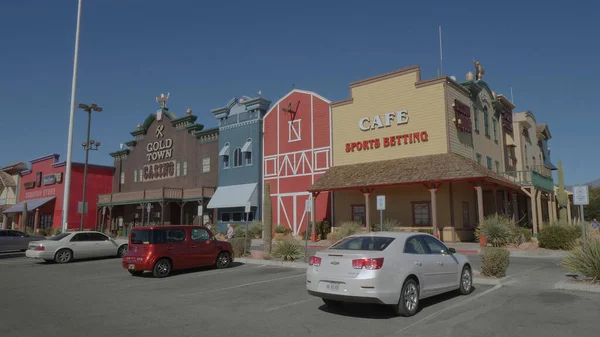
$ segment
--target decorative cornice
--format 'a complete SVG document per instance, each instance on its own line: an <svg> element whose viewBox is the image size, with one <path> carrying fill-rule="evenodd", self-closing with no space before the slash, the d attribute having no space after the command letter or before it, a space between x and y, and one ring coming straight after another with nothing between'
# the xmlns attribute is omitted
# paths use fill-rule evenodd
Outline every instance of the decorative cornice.
<svg viewBox="0 0 600 337"><path fill-rule="evenodd" d="M132 140L125 142L125 146L126 145L129 147L135 147L137 143L136 140Z"/></svg>
<svg viewBox="0 0 600 337"><path fill-rule="evenodd" d="M34 164L40 162L45 161L49 159L53 159L54 162L57 162L60 156L59 154L49 154L51 155L47 155L40 157L36 158L30 161L31 164Z"/></svg>
<svg viewBox="0 0 600 337"><path fill-rule="evenodd" d="M220 126L219 129L221 131L233 129L249 125L253 124L258 123L262 120L259 119L253 119L251 120L240 122L233 124L224 126Z"/></svg>
<svg viewBox="0 0 600 337"><path fill-rule="evenodd" d="M129 154L130 152L130 150L128 149L125 149L121 150L109 153L110 156L114 158L121 157L125 155L125 156Z"/></svg>

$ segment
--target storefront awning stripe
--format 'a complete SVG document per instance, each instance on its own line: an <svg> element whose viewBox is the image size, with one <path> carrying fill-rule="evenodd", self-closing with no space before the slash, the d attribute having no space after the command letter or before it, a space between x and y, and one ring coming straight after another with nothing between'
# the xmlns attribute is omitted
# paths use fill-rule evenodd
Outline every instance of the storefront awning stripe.
<svg viewBox="0 0 600 337"><path fill-rule="evenodd" d="M254 207L258 207L258 198L257 183L253 183L249 184L244 184L218 187L215 193L208 204L207 208L211 209L220 208L245 207L248 201Z"/></svg>
<svg viewBox="0 0 600 337"><path fill-rule="evenodd" d="M229 155L229 145L225 145L221 150L219 153L219 156L222 156Z"/></svg>
<svg viewBox="0 0 600 337"><path fill-rule="evenodd" d="M36 209L55 199L55 197L46 197L48 198L43 198L27 200L21 202L3 211L2 213L18 213L22 212L24 208L24 205L26 202L28 211L31 211Z"/></svg>
<svg viewBox="0 0 600 337"><path fill-rule="evenodd" d="M440 154L389 160L332 167L307 190L313 192L384 186L407 185L421 183L443 182L477 180L486 180L517 189L519 186L498 174L468 159L453 153Z"/></svg>

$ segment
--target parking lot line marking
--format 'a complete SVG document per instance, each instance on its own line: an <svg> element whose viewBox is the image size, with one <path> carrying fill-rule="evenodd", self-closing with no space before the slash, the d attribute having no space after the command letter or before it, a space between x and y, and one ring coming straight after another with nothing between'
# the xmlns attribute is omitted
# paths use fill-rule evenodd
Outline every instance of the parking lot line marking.
<svg viewBox="0 0 600 337"><path fill-rule="evenodd" d="M271 312L277 310L292 306L307 302L317 300L317 298L310 298L308 299L307 299L291 303L270 308L264 310L265 314L267 312Z"/></svg>
<svg viewBox="0 0 600 337"><path fill-rule="evenodd" d="M197 272L191 273L177 277L173 277L147 282L131 284L126 284L118 287L121 288L136 287L138 286L153 285L171 281L180 280L192 277L199 277L206 276L217 275L234 271L241 270L251 269L257 267L254 265L246 267L244 264L244 266L236 267L224 270L220 270L212 273L201 273Z"/></svg>
<svg viewBox="0 0 600 337"><path fill-rule="evenodd" d="M427 316L422 319L407 326L395 332L394 335L398 335L406 331L415 326L420 324L429 319L440 314L448 311L462 305L475 300L501 288L503 284L498 284L492 288L485 291L474 296L468 298L463 301L454 304L448 307L442 309Z"/></svg>
<svg viewBox="0 0 600 337"><path fill-rule="evenodd" d="M294 278L302 276L305 277L306 275L307 274L304 273L300 274L284 277L273 279L254 282L228 287L217 289L208 290L191 293L186 294L182 294L179 296L192 296L201 294L218 292L228 290L240 288L252 285L267 283Z"/></svg>
<svg viewBox="0 0 600 337"><path fill-rule="evenodd" d="M265 267L268 265L261 265L259 266L257 267L259 268Z"/></svg>

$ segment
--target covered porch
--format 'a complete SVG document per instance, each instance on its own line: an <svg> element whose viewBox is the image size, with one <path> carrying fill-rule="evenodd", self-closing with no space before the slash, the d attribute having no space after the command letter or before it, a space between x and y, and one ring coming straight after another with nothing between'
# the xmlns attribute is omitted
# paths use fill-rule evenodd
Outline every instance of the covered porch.
<svg viewBox="0 0 600 337"><path fill-rule="evenodd" d="M2 212L2 220L3 228L9 228L9 224L14 229L19 229L25 231L29 230L36 234L39 228L46 228L53 227L53 220L55 209L55 197L46 197L44 198L32 199L23 201L5 208ZM26 208L27 216L26 223L22 222L23 213Z"/></svg>
<svg viewBox="0 0 600 337"><path fill-rule="evenodd" d="M359 221L370 231L373 224L379 225L380 213L376 208L376 195L385 195L386 203L382 218L397 221L403 229L417 231L428 231L448 242L466 242L474 240L474 230L488 215L503 214L509 216L516 224L518 211L517 196L520 192L520 187L490 170L464 157L454 154L434 155L381 161L369 163L340 166L334 166L308 190L314 195L327 190L334 192L334 221L338 224L345 221Z"/></svg>
<svg viewBox="0 0 600 337"><path fill-rule="evenodd" d="M206 187L190 189L164 187L159 189L107 194L99 196L96 212L96 228L100 231L109 231L114 234L121 232L122 235L127 235L130 228L134 227L145 226L192 224L200 225L204 223L203 215L208 217L208 221L212 221L213 215L205 213L206 205L213 195L216 188L212 187Z"/></svg>
<svg viewBox="0 0 600 337"><path fill-rule="evenodd" d="M217 218L214 223L220 232L225 232L227 224L241 224L247 222L251 222L255 220L260 210L258 183L243 184L226 186L219 186L215 194L208 204L207 208L216 210ZM246 206L249 206L250 211L246 212Z"/></svg>

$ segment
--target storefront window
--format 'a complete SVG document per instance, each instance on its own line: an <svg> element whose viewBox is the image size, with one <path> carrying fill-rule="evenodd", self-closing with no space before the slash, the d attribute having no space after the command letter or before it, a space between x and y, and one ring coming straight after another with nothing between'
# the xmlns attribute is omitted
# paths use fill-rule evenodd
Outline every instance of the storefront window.
<svg viewBox="0 0 600 337"><path fill-rule="evenodd" d="M353 205L351 206L352 210L352 221L364 224L366 223L365 214L365 205Z"/></svg>
<svg viewBox="0 0 600 337"><path fill-rule="evenodd" d="M464 201L462 203L463 224L463 228L470 228L470 220L469 203Z"/></svg>
<svg viewBox="0 0 600 337"><path fill-rule="evenodd" d="M431 226L431 218L430 201L425 201L423 202L412 202L412 209L414 226Z"/></svg>

